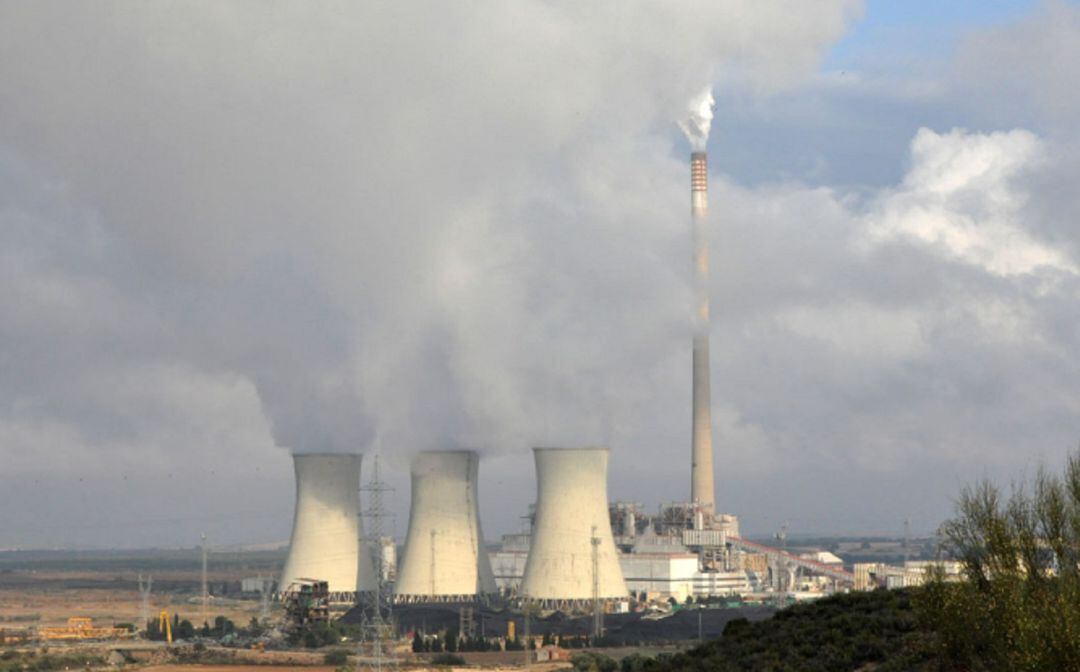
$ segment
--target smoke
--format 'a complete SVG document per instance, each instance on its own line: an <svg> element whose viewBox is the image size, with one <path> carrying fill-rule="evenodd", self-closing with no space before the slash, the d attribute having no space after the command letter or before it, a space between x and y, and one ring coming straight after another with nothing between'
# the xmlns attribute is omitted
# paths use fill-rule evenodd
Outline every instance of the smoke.
<svg viewBox="0 0 1080 672"><path fill-rule="evenodd" d="M786 2L704 3L694 13L667 3L601 5L529 0L427 6L404 3L329 3L316 10L291 3L210 5L116 4L114 10L62 2L0 3L0 300L4 371L0 387L0 435L26 437L0 448L7 473L50 473L55 462L147 466L177 456L176 475L235 457L240 466L275 457L273 445L300 451L364 451L380 435L386 453L459 446L520 456L532 444L608 443L626 448L672 440L668 429L655 429L657 389L683 390L689 287L676 271L683 256L683 166L669 153L677 133L670 123L703 76L732 63L756 83L803 78L848 25L854 0L794 11ZM114 372L123 372L124 385L102 385ZM222 502L216 490L194 498L189 499ZM49 445L48 457L35 457L34 445Z"/></svg>
<svg viewBox="0 0 1080 672"><path fill-rule="evenodd" d="M716 103L710 85L690 102L687 111L687 116L678 124L695 151L703 151L707 144Z"/></svg>

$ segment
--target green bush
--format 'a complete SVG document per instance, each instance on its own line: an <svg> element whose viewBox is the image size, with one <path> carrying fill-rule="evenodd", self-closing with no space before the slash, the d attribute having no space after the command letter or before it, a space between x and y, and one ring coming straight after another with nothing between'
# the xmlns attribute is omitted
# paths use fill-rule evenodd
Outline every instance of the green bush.
<svg viewBox="0 0 1080 672"><path fill-rule="evenodd" d="M453 653L441 653L432 657L430 664L442 666L454 666L465 665L466 663L465 659L461 656Z"/></svg>
<svg viewBox="0 0 1080 672"><path fill-rule="evenodd" d="M346 665L348 658L348 652L342 649L338 649L326 653L324 656L324 663L327 665L337 666Z"/></svg>
<svg viewBox="0 0 1080 672"><path fill-rule="evenodd" d="M1080 670L1080 450L1069 458L1062 477L1040 470L1033 483L1017 484L1008 496L987 480L963 490L957 504L957 516L941 528L947 550L962 563L967 581L951 584L938 574L915 601L922 626L935 635L943 669Z"/></svg>
<svg viewBox="0 0 1080 672"><path fill-rule="evenodd" d="M577 672L614 672L619 668L619 664L612 658L603 654L592 652L581 652L573 655L571 659L571 663Z"/></svg>

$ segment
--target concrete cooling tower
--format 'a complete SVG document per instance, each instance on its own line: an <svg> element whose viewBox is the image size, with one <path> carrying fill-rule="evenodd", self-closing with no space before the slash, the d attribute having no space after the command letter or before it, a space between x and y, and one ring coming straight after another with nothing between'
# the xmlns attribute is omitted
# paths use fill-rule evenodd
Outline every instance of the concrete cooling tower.
<svg viewBox="0 0 1080 672"><path fill-rule="evenodd" d="M376 585L372 559L368 550L362 546L362 525L359 506L359 494L362 454L320 453L293 455L296 483L296 508L289 549L278 590L286 593L297 580L308 579L327 581L332 600L338 602L354 602L358 593L374 590Z"/></svg>
<svg viewBox="0 0 1080 672"><path fill-rule="evenodd" d="M479 519L478 494L478 454L471 451L429 451L419 453L411 463L411 506L404 555L398 569L395 597L398 602L445 602L472 601L485 594L495 594L497 590Z"/></svg>
<svg viewBox="0 0 1080 672"><path fill-rule="evenodd" d="M607 471L609 452L606 448L534 448L538 484L537 502L530 549L521 586L522 596L545 607L564 610L585 607L595 596L604 599L620 599L628 596L611 530L607 494Z"/></svg>

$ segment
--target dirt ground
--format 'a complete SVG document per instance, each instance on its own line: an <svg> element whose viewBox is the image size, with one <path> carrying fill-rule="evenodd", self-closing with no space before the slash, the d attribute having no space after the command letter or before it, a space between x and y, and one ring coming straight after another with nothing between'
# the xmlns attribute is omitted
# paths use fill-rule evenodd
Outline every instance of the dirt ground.
<svg viewBox="0 0 1080 672"><path fill-rule="evenodd" d="M269 667L265 665L223 665L219 666L205 665L178 665L170 664L149 666L140 668L143 672L268 672L268 670L303 670L307 672L332 672L337 668L330 666L277 666Z"/></svg>
<svg viewBox="0 0 1080 672"><path fill-rule="evenodd" d="M141 601L138 592L125 586L95 588L73 587L83 578L70 572L35 572L32 577L13 577L8 574L0 584L0 628L65 625L70 616L92 617L96 625L108 626L118 623L134 623L140 619ZM198 596L170 594L161 591L153 591L150 600L150 615L155 618L162 609L167 609L170 614L178 613L182 619L187 619L197 626L202 624L202 609ZM212 599L208 611L208 619L211 623L216 616L225 616L240 626L246 625L253 616L258 616L260 609L258 600ZM23 620L35 616L41 617L33 620Z"/></svg>

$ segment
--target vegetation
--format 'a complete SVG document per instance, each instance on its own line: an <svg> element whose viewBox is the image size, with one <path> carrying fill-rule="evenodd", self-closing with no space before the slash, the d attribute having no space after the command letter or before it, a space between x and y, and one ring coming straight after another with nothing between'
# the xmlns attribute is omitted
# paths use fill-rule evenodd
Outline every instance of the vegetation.
<svg viewBox="0 0 1080 672"><path fill-rule="evenodd" d="M591 652L583 652L572 655L571 662L576 672L616 672L619 668L619 664L612 658L603 654Z"/></svg>
<svg viewBox="0 0 1080 672"><path fill-rule="evenodd" d="M338 621L326 623L313 623L289 634L288 639L289 646L301 646L312 649L338 644L344 641L358 638L361 634L359 626Z"/></svg>
<svg viewBox="0 0 1080 672"><path fill-rule="evenodd" d="M452 653L446 653L444 652L432 657L431 662L434 665L451 666L460 665L464 665L466 662L462 656Z"/></svg>
<svg viewBox="0 0 1080 672"><path fill-rule="evenodd" d="M0 658L0 672L45 671L75 669L103 666L107 663L100 655L81 652L54 654L43 653L39 655L33 651L25 652L5 651Z"/></svg>
<svg viewBox="0 0 1080 672"><path fill-rule="evenodd" d="M753 624L741 618L729 622L721 638L667 660L624 659L621 672L722 672L728 670L938 670L946 672L1080 670L1080 450L1070 458L1061 477L1041 470L1033 482L1014 485L1008 496L986 480L963 490L958 500L956 517L941 527L943 550L962 564L965 581L950 583L940 571L933 573L925 588L839 595L780 611L771 619Z"/></svg>
<svg viewBox="0 0 1080 672"><path fill-rule="evenodd" d="M488 639L480 636L468 637L460 637L456 628L450 628L440 636L425 637L418 632L414 633L412 644L412 651L417 653L428 652L437 653L446 652L497 651L501 649L498 639ZM513 650L511 643L507 642L506 650Z"/></svg>
<svg viewBox="0 0 1080 672"><path fill-rule="evenodd" d="M571 662L577 672L618 672L621 668L620 663L608 656L597 652L583 652L572 655Z"/></svg>
<svg viewBox="0 0 1080 672"><path fill-rule="evenodd" d="M985 481L964 490L958 501L958 516L944 525L941 531L946 550L961 562L966 579L963 583L947 583L939 576L928 584L915 603L925 628L936 634L937 650L943 670L1080 670L1080 451L1069 459L1062 477L1040 470L1033 483L1016 485L1007 499L999 488Z"/></svg>
<svg viewBox="0 0 1080 672"><path fill-rule="evenodd" d="M177 614L173 614L171 622L171 630L174 640L181 640L194 638L195 633L195 629L193 625L189 620L183 619ZM146 638L155 641L165 641L167 634L164 629L160 627L159 620L152 617L147 625Z"/></svg>
<svg viewBox="0 0 1080 672"><path fill-rule="evenodd" d="M654 664L639 660L631 661L629 672L639 669L661 672L751 670L831 671L856 670L871 666L882 672L926 669L931 658L923 634L919 632L909 591L880 591L844 594L821 599L814 603L796 605L777 613L773 618L755 623L740 618L729 622L721 638Z"/></svg>
<svg viewBox="0 0 1080 672"><path fill-rule="evenodd" d="M324 663L327 665L342 666L346 664L348 660L348 651L341 649L338 649L328 652L324 656Z"/></svg>

